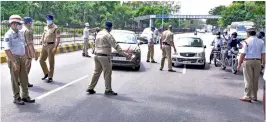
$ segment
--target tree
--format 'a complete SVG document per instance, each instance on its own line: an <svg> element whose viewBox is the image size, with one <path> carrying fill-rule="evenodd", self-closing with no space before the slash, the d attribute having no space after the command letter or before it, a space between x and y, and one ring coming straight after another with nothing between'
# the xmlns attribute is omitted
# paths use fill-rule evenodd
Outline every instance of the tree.
<svg viewBox="0 0 266 122"><path fill-rule="evenodd" d="M221 15L223 10L225 10L226 7L224 6L220 6L216 7L210 10L209 13L211 15ZM218 19L208 19L206 22L206 24L209 24L214 26L218 26Z"/></svg>

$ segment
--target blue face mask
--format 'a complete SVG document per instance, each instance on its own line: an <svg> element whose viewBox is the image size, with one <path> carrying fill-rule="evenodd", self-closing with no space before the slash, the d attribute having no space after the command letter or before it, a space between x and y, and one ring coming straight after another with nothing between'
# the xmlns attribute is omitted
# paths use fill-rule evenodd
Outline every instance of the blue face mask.
<svg viewBox="0 0 266 122"><path fill-rule="evenodd" d="M49 25L52 24L52 20L47 20L47 24Z"/></svg>

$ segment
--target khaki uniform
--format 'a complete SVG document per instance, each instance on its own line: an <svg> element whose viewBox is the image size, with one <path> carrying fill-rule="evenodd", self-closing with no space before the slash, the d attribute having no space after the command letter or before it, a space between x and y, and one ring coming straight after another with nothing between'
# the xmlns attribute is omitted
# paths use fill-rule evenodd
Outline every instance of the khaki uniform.
<svg viewBox="0 0 266 122"><path fill-rule="evenodd" d="M163 32L162 37L162 44L163 42L162 50L162 54L161 65L161 69L163 69L165 60L166 57L168 61L168 70L172 70L172 66L171 51L171 46L173 42L173 38L174 34L169 30L167 30Z"/></svg>
<svg viewBox="0 0 266 122"><path fill-rule="evenodd" d="M95 45L95 55L94 59L95 63L95 69L93 74L91 83L89 87L89 89L94 89L97 83L102 72L102 71L104 72L104 76L105 82L106 91L112 91L111 80L112 70L112 66L110 57L111 53L111 49L112 47L116 49L120 55L125 55L121 48L116 42L114 38L108 31L104 29L98 33L97 34Z"/></svg>
<svg viewBox="0 0 266 122"><path fill-rule="evenodd" d="M44 74L48 74L48 77L51 78L53 77L54 71L54 65L55 59L54 61L55 54L52 52L55 47L55 42L57 37L60 37L60 32L56 25L55 24L50 27L46 26L44 28L44 35L43 46L41 52L40 60L40 64L42 68ZM45 61L47 61L46 60L48 56L49 66L50 66L48 71L47 65Z"/></svg>
<svg viewBox="0 0 266 122"><path fill-rule="evenodd" d="M28 46L29 49L30 45L34 46L32 45L34 45L33 38L33 32L31 28L28 28L24 26L24 31L25 41ZM27 73L29 74L31 67L31 62L29 67L27 67ZM34 55L31 54L30 51L28 53L30 54L30 58L34 58Z"/></svg>
<svg viewBox="0 0 266 122"><path fill-rule="evenodd" d="M151 32L148 37L148 47L147 58L148 62L151 58L151 61L154 61L154 45L155 41L154 36L154 32Z"/></svg>
<svg viewBox="0 0 266 122"><path fill-rule="evenodd" d="M18 84L20 81L22 92L22 98L27 98L29 97L28 88L28 77L26 69L26 62L27 58L25 54L25 48L26 44L24 38L23 31L16 32L11 29L9 29L5 35L4 38L4 47L5 51L10 50L14 58L15 63L18 64L19 68L19 71L14 71L12 62L9 59L8 62L8 66L10 70L12 86L12 89L15 100L16 99L20 98L20 89Z"/></svg>
<svg viewBox="0 0 266 122"><path fill-rule="evenodd" d="M258 37L252 36L250 37L244 41L244 45L245 44L242 51L244 51L241 53L245 54L245 59L243 63L243 68L245 87L245 91L244 93L245 97L249 99L254 98L252 99L257 99L258 86L258 82L260 74L261 68L261 54L264 53L265 53L265 48L263 40L256 38Z"/></svg>

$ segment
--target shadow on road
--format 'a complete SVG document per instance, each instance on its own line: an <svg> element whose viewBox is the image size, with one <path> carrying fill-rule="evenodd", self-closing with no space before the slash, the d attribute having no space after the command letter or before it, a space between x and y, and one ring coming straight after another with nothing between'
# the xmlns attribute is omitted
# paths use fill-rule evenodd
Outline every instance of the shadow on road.
<svg viewBox="0 0 266 122"><path fill-rule="evenodd" d="M111 99L112 99L120 101L129 102L136 102L136 103L139 101L136 101L132 98L125 96L125 94L119 94L116 96L112 96L104 95L104 97Z"/></svg>
<svg viewBox="0 0 266 122"><path fill-rule="evenodd" d="M43 93L48 91L50 90L47 90L38 86L35 86L35 85L31 88L29 88L29 90L34 92Z"/></svg>
<svg viewBox="0 0 266 122"><path fill-rule="evenodd" d="M209 70L211 68L210 64L207 64L206 62L205 67L204 69L201 69L201 67L196 65L186 65L187 70L188 69L192 69L203 70ZM183 68L186 66L184 65L177 65L179 66L175 66L173 67L179 68Z"/></svg>

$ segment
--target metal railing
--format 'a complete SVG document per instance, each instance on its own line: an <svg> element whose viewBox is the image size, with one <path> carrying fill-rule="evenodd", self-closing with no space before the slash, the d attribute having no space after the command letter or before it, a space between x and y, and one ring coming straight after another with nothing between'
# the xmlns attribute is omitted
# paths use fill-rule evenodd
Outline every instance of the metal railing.
<svg viewBox="0 0 266 122"><path fill-rule="evenodd" d="M57 25L58 29L59 28L61 36L60 44L68 42L68 43L70 42L74 43L78 42L83 41L83 38L82 38L84 26L72 25L67 25L69 26L63 25ZM34 45L41 45L41 40L42 34L44 30L44 26L46 25L35 25L33 26L34 40ZM3 46L3 41L4 35L9 29L9 25L5 24L1 24L1 44L0 46L2 50ZM128 27L126 28L120 28L124 30L129 30L135 32L137 36L139 36L145 28ZM176 28L172 30L174 33L181 32L192 32L195 30L191 29L180 29ZM90 40L94 39L94 36L91 32L90 39Z"/></svg>

